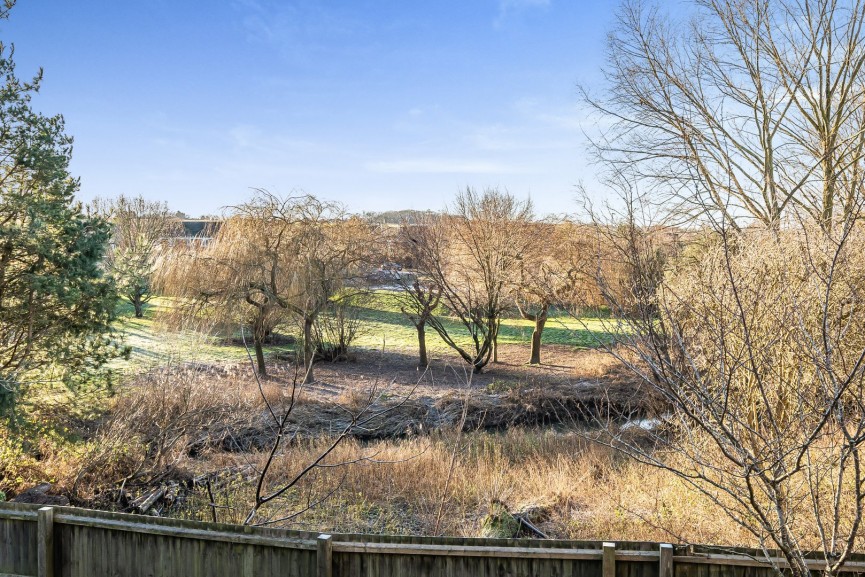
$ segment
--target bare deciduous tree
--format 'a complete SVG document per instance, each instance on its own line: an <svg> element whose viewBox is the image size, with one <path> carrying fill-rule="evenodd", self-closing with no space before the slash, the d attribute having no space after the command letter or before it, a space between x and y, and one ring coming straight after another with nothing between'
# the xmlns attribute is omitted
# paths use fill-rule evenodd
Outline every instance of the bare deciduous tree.
<svg viewBox="0 0 865 577"><path fill-rule="evenodd" d="M400 310L409 320L416 329L418 342L418 368L425 368L429 366L429 362L426 341L426 327L439 303L441 298L441 290L433 283L427 283L416 277L407 275L400 275L398 279L401 289L398 297L400 301Z"/></svg>
<svg viewBox="0 0 865 577"><path fill-rule="evenodd" d="M526 228L527 242L524 253L511 274L512 291L520 317L534 323L531 341L529 364L540 364L542 337L552 307L569 301L580 279L579 270L587 260L579 255L578 240L570 225L564 223L538 222Z"/></svg>
<svg viewBox="0 0 865 577"><path fill-rule="evenodd" d="M479 373L492 359L497 340L500 319L503 312L512 302L510 277L530 242L529 232L533 218L531 201L517 201L512 195L488 188L481 194L469 189L458 195L451 213L422 219L420 223L404 229L408 242L414 246L413 256L418 271L441 291L441 301L468 331L472 343L467 347L450 334L441 318L435 315L429 316L428 323L450 347Z"/></svg>
<svg viewBox="0 0 865 577"><path fill-rule="evenodd" d="M805 212L826 227L854 211L862 194L862 173L865 150L865 116L862 105L865 95L865 4L858 2L771 0L706 0L691 3L690 21L678 22L645 2L628 0L619 11L618 26L610 36L606 72L609 96L597 99L583 89L587 103L611 124L609 131L594 140L599 158L618 172L654 185L656 200L680 215L708 215L736 229L752 219L776 228L791 209Z"/></svg>
<svg viewBox="0 0 865 577"><path fill-rule="evenodd" d="M598 227L599 231L619 234L618 248L642 281L635 283L625 303L603 278L599 282L617 315L605 327L614 337L608 351L630 369L645 386L641 397L618 403L619 412L598 420L600 439L646 463L668 470L715 503L721 511L753 535L779 574L786 570L772 558L777 548L795 576L806 577L817 553L825 575L836 575L850 554L862 546L861 516L865 513L865 476L861 468L865 436L865 340L858 328L865 320L863 296L862 228L857 217L837 224L830 231L809 215L798 221L737 231L727 227L695 233L680 255L668 255L658 271L658 227L641 222L632 196L619 227ZM629 421L635 414L645 417L639 424Z"/></svg>
<svg viewBox="0 0 865 577"><path fill-rule="evenodd" d="M202 330L216 330L232 332L238 327L250 327L259 373L266 376L266 369L263 346L266 338L279 322L285 321L288 313L286 303L292 287L291 266L294 257L286 239L298 219L291 204L295 199L279 202L267 195L262 194L240 207L221 224L212 241L206 246L177 246L172 253L165 255L159 271L158 282L164 293L178 299L168 319L178 326L190 326Z"/></svg>
<svg viewBox="0 0 865 577"><path fill-rule="evenodd" d="M626 274L612 275L599 259L597 281L615 316L607 326L616 343L608 350L635 373L661 403L647 405L642 397L602 426L606 441L649 464L668 470L718 505L719 509L753 535L778 573L807 577L816 555L825 575L836 575L854 550L862 546L861 525L865 504L865 478L860 467L865 437L865 343L858 328L863 321L861 223L865 80L865 4L776 0L707 0L694 3L687 27L642 2L627 2L620 11L618 28L610 37L607 73L609 97L586 99L612 126L593 144L623 202L616 213L594 223L599 240L620 255ZM663 248L670 231L652 220L657 213L681 222L696 217L703 228L689 230L681 253ZM637 426L620 420L641 411L650 418ZM772 559L771 549L779 550L789 570Z"/></svg>

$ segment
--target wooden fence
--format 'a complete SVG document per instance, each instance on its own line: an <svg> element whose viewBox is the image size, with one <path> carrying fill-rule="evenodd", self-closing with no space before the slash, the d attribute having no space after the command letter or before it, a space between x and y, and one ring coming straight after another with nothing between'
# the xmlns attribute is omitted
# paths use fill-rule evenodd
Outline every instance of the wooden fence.
<svg viewBox="0 0 865 577"><path fill-rule="evenodd" d="M0 503L0 577L206 577L383 577L388 576L431 577L768 577L775 572L758 550L739 549L720 551L712 548L652 543L610 543L552 540L472 539L336 534L332 535L267 528L258 528L113 513L72 508ZM865 576L865 555L856 555L846 567L846 577ZM812 568L818 574L823 564L815 558ZM780 558L773 561L783 568Z"/></svg>

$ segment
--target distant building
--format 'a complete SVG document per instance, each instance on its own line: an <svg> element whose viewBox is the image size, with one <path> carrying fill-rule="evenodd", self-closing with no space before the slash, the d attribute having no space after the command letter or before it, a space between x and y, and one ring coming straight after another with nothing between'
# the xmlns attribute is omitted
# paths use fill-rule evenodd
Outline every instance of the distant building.
<svg viewBox="0 0 865 577"><path fill-rule="evenodd" d="M181 219L180 221L182 228L178 235L164 239L169 246L175 246L181 244L188 246L192 246L205 247L209 245L222 223L222 221L213 219Z"/></svg>

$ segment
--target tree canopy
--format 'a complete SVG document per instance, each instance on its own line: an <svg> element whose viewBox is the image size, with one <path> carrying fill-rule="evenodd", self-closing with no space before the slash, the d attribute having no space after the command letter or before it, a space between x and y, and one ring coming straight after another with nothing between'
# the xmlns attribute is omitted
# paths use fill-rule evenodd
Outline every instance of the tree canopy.
<svg viewBox="0 0 865 577"><path fill-rule="evenodd" d="M33 380L54 380L73 385L91 381L94 372L121 349L111 334L115 297L114 285L104 276L100 265L109 239L109 227L103 219L87 215L73 197L80 184L68 171L73 139L64 133L64 120L60 115L46 116L31 109L31 96L40 89L41 71L32 81L24 82L16 78L11 49L0 51L0 199L0 400L8 408Z"/></svg>
<svg viewBox="0 0 865 577"><path fill-rule="evenodd" d="M166 203L146 200L142 197L129 198L122 195L114 199L94 202L95 210L111 223L111 245L105 259L105 268L116 284L119 294L133 305L136 318L143 318L143 306L153 298L152 282L160 249L172 237L181 235L183 228L181 222L169 209Z"/></svg>

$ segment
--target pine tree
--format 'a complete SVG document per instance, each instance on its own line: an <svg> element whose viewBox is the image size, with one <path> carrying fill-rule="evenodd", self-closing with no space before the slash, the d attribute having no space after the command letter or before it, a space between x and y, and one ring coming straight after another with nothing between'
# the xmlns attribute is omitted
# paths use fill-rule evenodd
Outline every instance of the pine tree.
<svg viewBox="0 0 865 577"><path fill-rule="evenodd" d="M71 387L92 383L107 361L122 352L110 326L116 300L113 284L102 275L101 264L109 237L109 226L103 219L87 215L73 197L80 184L68 171L73 139L65 134L63 117L42 115L31 108L31 96L38 91L42 73L27 83L16 78L12 50L0 45L0 410L11 407L29 388L28 382L61 382Z"/></svg>

